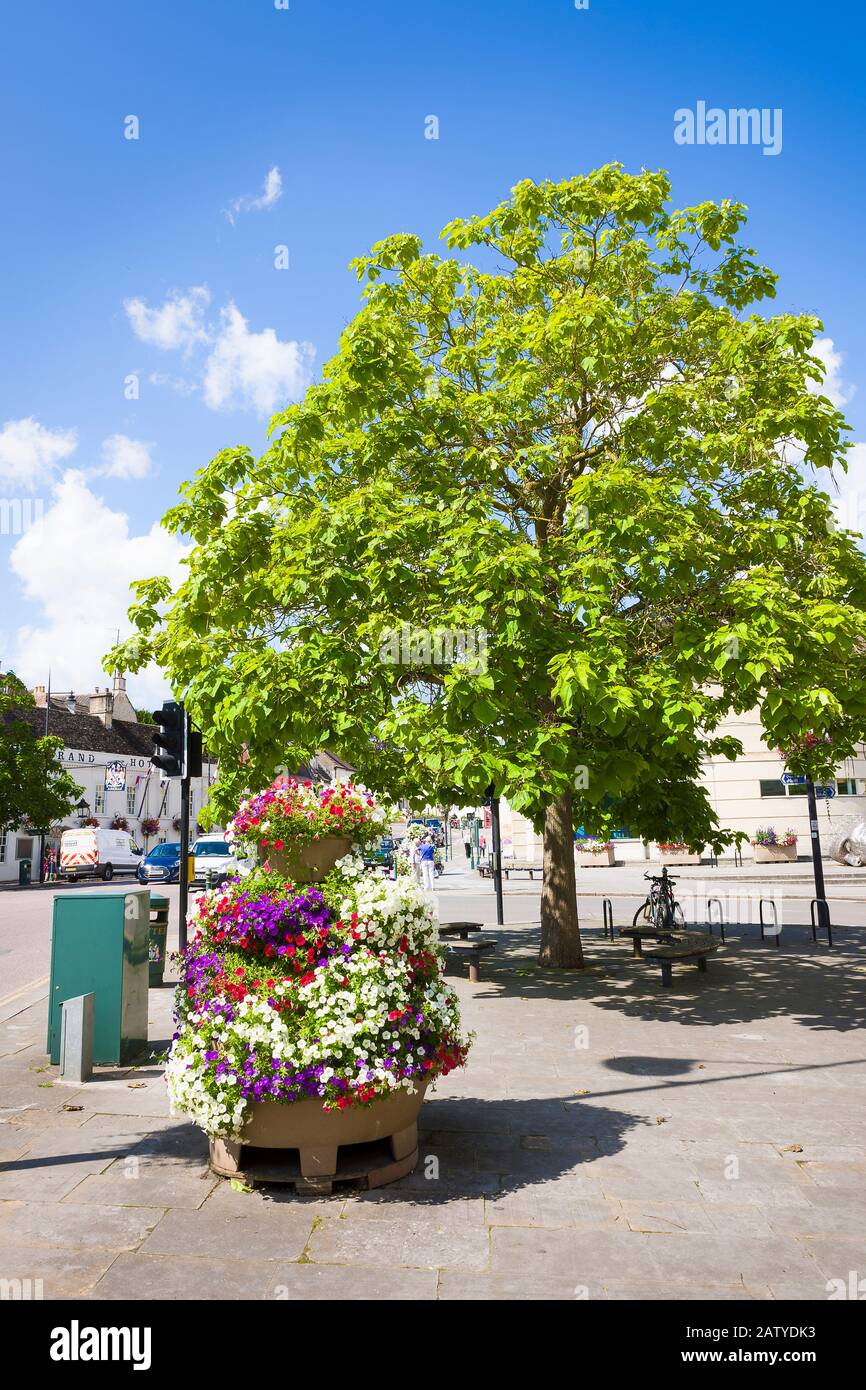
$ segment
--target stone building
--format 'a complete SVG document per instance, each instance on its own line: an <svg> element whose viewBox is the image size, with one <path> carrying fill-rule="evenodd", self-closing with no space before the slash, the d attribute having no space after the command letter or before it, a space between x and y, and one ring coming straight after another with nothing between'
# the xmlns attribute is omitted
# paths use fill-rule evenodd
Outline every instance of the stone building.
<svg viewBox="0 0 866 1390"><path fill-rule="evenodd" d="M52 695L49 707L46 687L38 686L32 691L37 707L16 711L14 718L29 725L37 737L47 733L62 738L64 746L58 756L82 789L79 806L51 829L45 844L58 848L62 829L81 825L84 819L94 817L100 825L109 826L118 816L126 820L135 841L144 849L177 837L181 805L180 780L160 780L159 770L151 768L154 726L140 721L127 693L124 676L115 676L112 689L95 687L92 693L82 696ZM20 861L31 859L34 879L37 875L37 860L44 847L31 829L20 827L0 833L0 881L18 880ZM194 835L198 816L208 797L208 788L216 778L216 763L204 756L202 776L192 779L190 791L190 825ZM159 821L159 828L145 837L141 822L149 820Z"/></svg>

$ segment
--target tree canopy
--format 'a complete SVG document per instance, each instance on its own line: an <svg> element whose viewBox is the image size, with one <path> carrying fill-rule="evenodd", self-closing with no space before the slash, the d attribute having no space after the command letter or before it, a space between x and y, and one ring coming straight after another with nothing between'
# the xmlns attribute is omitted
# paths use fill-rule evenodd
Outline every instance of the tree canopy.
<svg viewBox="0 0 866 1390"><path fill-rule="evenodd" d="M36 829L45 829L68 814L83 790L57 760L57 753L63 749L63 740L55 736L37 737L27 722L17 717L20 711L35 707L33 697L14 673L0 675L0 831L12 829L26 822Z"/></svg>
<svg viewBox="0 0 866 1390"><path fill-rule="evenodd" d="M108 658L110 667L160 662L221 762L214 804L228 810L241 791L324 746L336 746L377 789L435 801L476 802L490 783L545 831L544 960L580 964L570 830L600 833L624 823L640 836L721 847L726 840L697 776L705 755L739 751L717 728L727 713L759 707L769 743L791 747L808 732L832 733L836 755L848 753L866 725L866 564L853 534L837 530L814 473L845 467L844 419L816 386L824 371L812 348L821 323L811 315L761 315L754 305L774 295L775 277L740 240L746 209L729 200L674 210L664 172L631 175L614 165L558 183L521 182L489 215L453 220L442 232L447 254L427 253L413 234L391 235L353 263L365 297L319 382L271 423L271 444L259 459L243 446L225 449L188 484L164 524L194 540L187 579L174 594L164 577L141 581L131 613L140 636ZM449 660L432 637L452 634Z"/></svg>

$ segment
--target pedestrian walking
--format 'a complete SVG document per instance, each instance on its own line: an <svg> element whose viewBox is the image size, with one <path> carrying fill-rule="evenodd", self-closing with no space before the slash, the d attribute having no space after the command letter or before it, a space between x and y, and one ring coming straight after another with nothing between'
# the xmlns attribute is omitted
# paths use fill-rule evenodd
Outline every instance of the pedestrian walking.
<svg viewBox="0 0 866 1390"><path fill-rule="evenodd" d="M422 875L422 884L424 889L430 893L434 892L435 858L435 847L430 836L425 836L418 846L418 854Z"/></svg>
<svg viewBox="0 0 866 1390"><path fill-rule="evenodd" d="M468 825L464 828L463 835L463 840L465 849L465 853L467 861L471 860L472 840L471 831Z"/></svg>

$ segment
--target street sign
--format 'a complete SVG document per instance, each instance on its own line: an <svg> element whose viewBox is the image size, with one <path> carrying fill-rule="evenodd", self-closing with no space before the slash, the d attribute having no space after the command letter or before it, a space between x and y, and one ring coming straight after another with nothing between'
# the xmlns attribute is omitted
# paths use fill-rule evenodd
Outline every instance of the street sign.
<svg viewBox="0 0 866 1390"><path fill-rule="evenodd" d="M785 771L782 775L781 780L786 785L804 785L806 781L805 775L798 775Z"/></svg>
<svg viewBox="0 0 866 1390"><path fill-rule="evenodd" d="M817 799L830 799L836 795L836 788L830 785L824 786L816 785L815 792Z"/></svg>

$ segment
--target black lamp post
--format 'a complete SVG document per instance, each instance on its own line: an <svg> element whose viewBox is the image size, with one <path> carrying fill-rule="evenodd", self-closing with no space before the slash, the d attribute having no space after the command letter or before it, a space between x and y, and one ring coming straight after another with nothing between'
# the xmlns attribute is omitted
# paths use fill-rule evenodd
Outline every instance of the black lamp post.
<svg viewBox="0 0 866 1390"><path fill-rule="evenodd" d="M832 929L829 908L826 898L825 885L821 852L815 785L811 776L806 776L807 801L810 830L810 838L815 888L815 899L813 907L817 914L817 920L819 928L826 928L828 935L828 945L832 945Z"/></svg>
<svg viewBox="0 0 866 1390"><path fill-rule="evenodd" d="M501 855L500 814L499 798L495 794L494 784L489 785L484 805L490 805L491 813L492 835L492 849L491 862L496 898L497 925L504 925L504 914Z"/></svg>
<svg viewBox="0 0 866 1390"><path fill-rule="evenodd" d="M90 816L90 806L82 796L76 807L76 812L83 823L86 818Z"/></svg>

